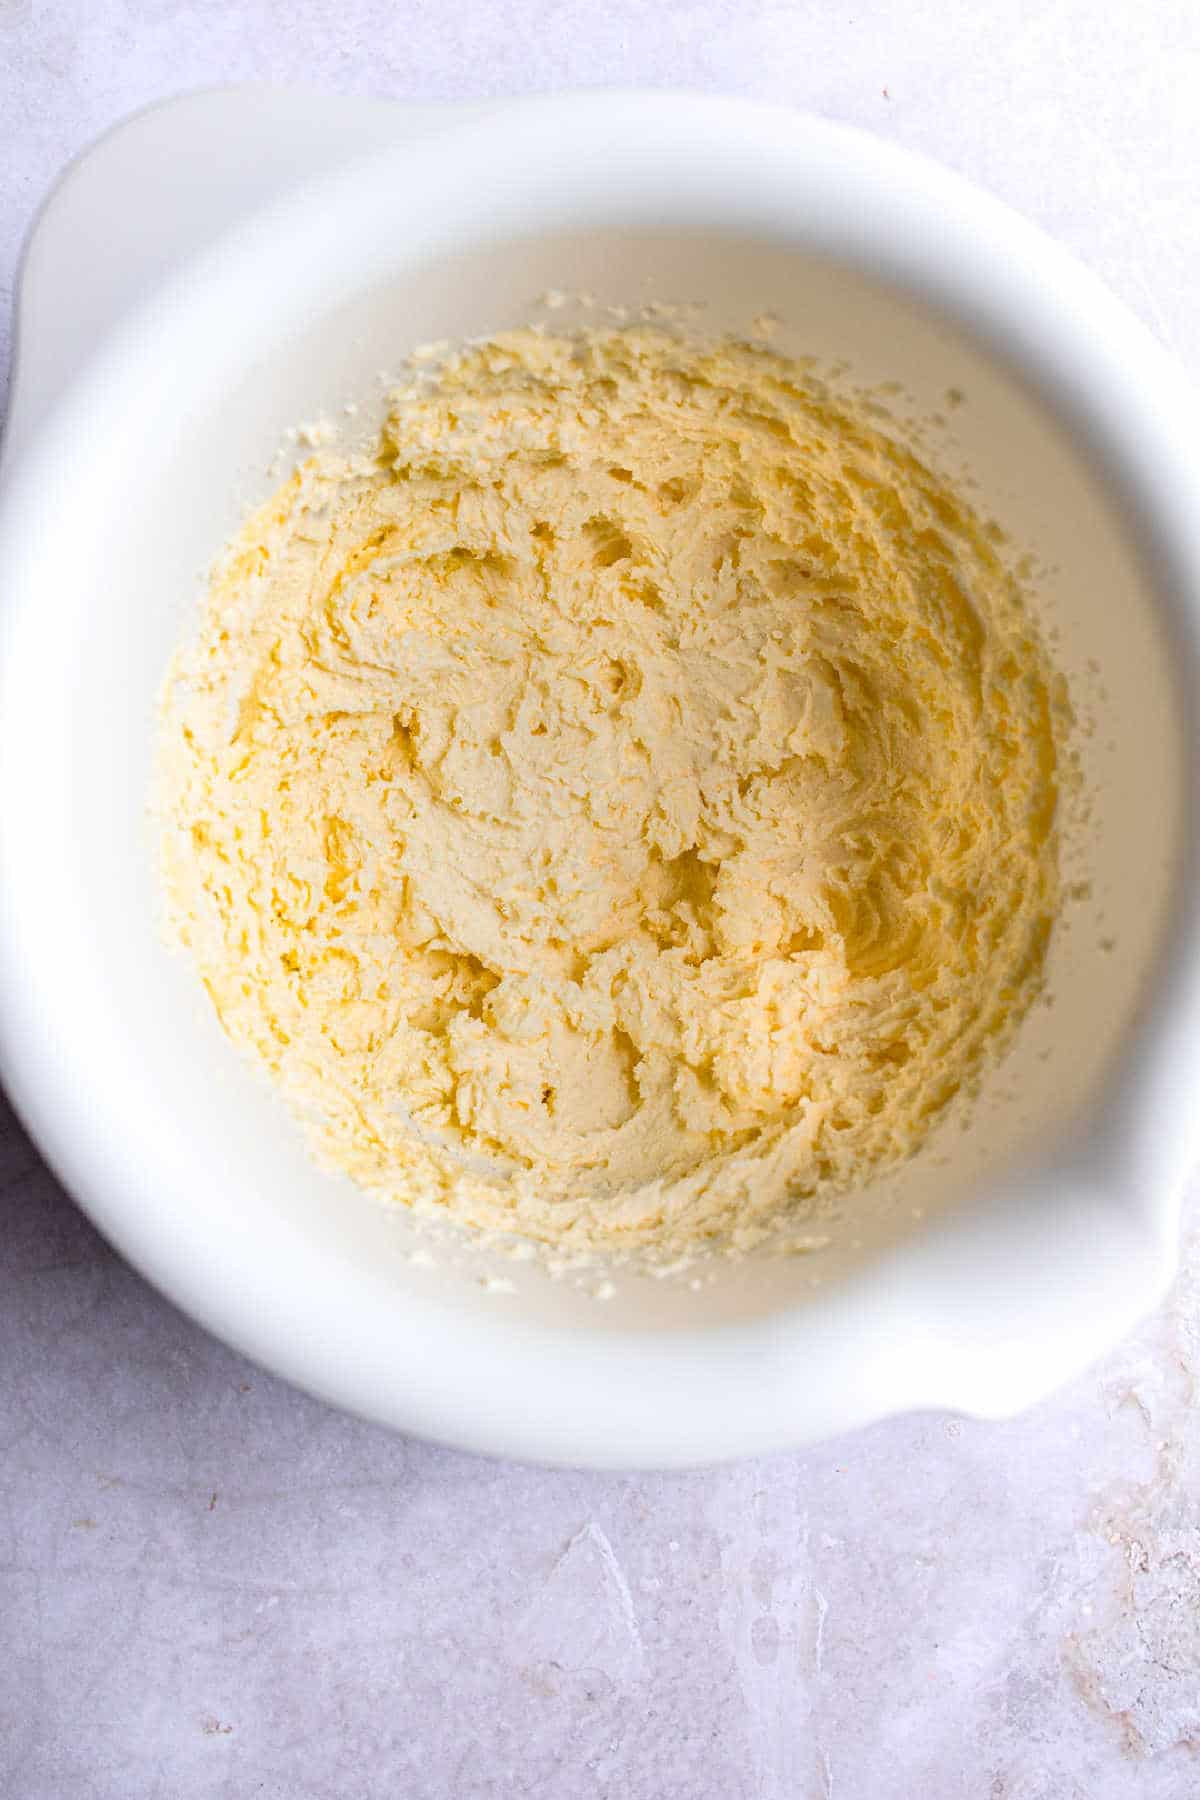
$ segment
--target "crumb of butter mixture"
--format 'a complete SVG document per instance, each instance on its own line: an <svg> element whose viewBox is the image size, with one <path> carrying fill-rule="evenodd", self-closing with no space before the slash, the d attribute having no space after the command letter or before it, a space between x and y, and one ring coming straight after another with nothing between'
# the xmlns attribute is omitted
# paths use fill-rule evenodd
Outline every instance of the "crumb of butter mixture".
<svg viewBox="0 0 1200 1800"><path fill-rule="evenodd" d="M695 343L642 327L574 336L520 331L458 352L397 394L375 455L315 454L246 525L214 575L199 634L170 671L160 728L163 868L170 915L231 1038L266 1065L323 1159L375 1193L478 1226L585 1249L751 1244L815 1195L855 1187L916 1149L948 1102L1001 1046L1037 990L1057 902L1056 749L1067 707L1014 581L967 502L903 446L785 358L741 343Z"/></svg>

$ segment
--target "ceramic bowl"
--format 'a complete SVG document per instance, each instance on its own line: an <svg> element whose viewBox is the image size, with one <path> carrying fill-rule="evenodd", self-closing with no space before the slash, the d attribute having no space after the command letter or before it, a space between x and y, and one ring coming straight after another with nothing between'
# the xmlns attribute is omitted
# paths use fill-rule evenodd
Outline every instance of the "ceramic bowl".
<svg viewBox="0 0 1200 1800"><path fill-rule="evenodd" d="M766 1452L918 1406L1006 1415L1080 1370L1157 1301L1173 1270L1180 1191L1195 1160L1200 1009L1195 811L1200 504L1193 409L1176 368L1110 294L1045 236L951 174L862 134L776 108L667 94L586 94L467 109L417 109L240 92L204 96L135 120L76 166L46 209L25 261L14 399L0 498L0 1053L5 1083L47 1158L101 1229L158 1286L221 1337L310 1390L391 1425L457 1445L567 1464L667 1466ZM963 395L952 424L978 499L1037 560L1047 621L1087 722L1079 735L1091 803L1089 894L1073 902L1052 945L1048 988L964 1129L940 1131L914 1162L843 1205L811 1255L751 1258L672 1280L618 1273L611 1301L474 1249L415 1260L412 1222L314 1167L276 1097L227 1045L188 965L160 940L148 795L156 697L171 650L193 624L207 566L244 511L279 479L268 468L289 426L380 397L378 376L418 342L483 333L524 322L549 287L611 303L702 302L704 327L741 329L769 310L782 349L845 361L855 381L900 383L899 409L928 416Z"/></svg>

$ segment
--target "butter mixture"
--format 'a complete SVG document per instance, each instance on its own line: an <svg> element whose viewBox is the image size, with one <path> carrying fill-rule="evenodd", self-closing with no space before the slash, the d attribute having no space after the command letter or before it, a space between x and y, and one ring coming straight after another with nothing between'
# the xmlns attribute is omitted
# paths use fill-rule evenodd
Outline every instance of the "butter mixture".
<svg viewBox="0 0 1200 1800"><path fill-rule="evenodd" d="M230 1037L265 1064L326 1162L382 1196L572 1249L750 1244L820 1195L857 1186L915 1150L956 1091L969 1087L1036 994L1057 902L1056 743L1066 702L988 529L908 448L791 362L743 344L699 344L643 327L569 337L522 331L462 350L397 394L375 455L315 454L250 521L215 574L198 639L172 668L162 719L163 862L170 912Z"/></svg>

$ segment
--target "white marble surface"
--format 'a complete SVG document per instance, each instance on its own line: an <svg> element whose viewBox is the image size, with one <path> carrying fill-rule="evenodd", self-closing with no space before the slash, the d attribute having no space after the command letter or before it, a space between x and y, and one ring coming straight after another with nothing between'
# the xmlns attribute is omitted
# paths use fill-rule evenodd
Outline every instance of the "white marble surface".
<svg viewBox="0 0 1200 1800"><path fill-rule="evenodd" d="M398 1439L333 1413L253 1369L182 1319L105 1248L4 1113L0 1127L0 1788L5 1800L484 1800L1195 1800L1200 1793L1200 1429L1193 1422L1200 1344L1200 1243L1171 1302L1101 1368L1025 1418L999 1427L929 1417L895 1421L812 1453L724 1471L655 1479L574 1475L495 1465ZM996 190L1072 246L1200 373L1200 15L1194 1L998 0L605 0L277 0L0 0L0 289L7 289L29 214L65 158L126 111L182 87L246 78L304 81L352 92L431 98L611 82L700 86L781 99L859 123L934 154ZM0 370L6 358L7 293L0 293Z"/></svg>

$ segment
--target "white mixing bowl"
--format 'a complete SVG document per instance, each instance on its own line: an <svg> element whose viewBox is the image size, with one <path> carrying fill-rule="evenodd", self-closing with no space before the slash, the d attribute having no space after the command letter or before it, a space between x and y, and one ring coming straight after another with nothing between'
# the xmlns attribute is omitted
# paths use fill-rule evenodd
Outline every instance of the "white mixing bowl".
<svg viewBox="0 0 1200 1800"><path fill-rule="evenodd" d="M0 501L0 953L3 1079L50 1162L111 1240L182 1307L257 1360L338 1403L440 1441L572 1464L667 1466L773 1450L914 1406L1006 1414L1080 1369L1156 1301L1173 1268L1180 1192L1195 1159L1200 1008L1196 843L1200 523L1193 401L1149 334L1051 241L955 177L867 136L779 110L685 96L598 94L516 102L465 115L373 107L367 132L313 98L241 95L137 124L108 147L106 200L77 173L51 205L28 258L18 371L63 363L47 416L13 422ZM160 944L147 798L156 696L171 649L193 622L206 567L246 507L271 487L267 466L287 427L380 393L376 376L415 344L520 324L546 288L589 290L602 302L702 300L706 328L778 313L782 349L846 358L858 380L897 380L919 412L962 390L955 425L982 504L1054 573L1042 583L1061 661L1097 726L1082 743L1094 810L1091 898L1075 902L1051 949L1052 1006L1035 1009L965 1132L944 1132L907 1168L847 1205L823 1252L722 1266L701 1287L625 1274L606 1305L531 1268L503 1266L516 1291L496 1291L483 1253L414 1262L412 1223L315 1168L274 1096L225 1043L189 966ZM88 232L143 254L142 298L126 311L105 291L109 262L86 255ZM137 190L137 173L171 132L191 143L170 211ZM251 185L274 153L272 204L237 223L235 168ZM85 356L69 322L96 287L96 335ZM303 144L323 143L325 172L297 183ZM205 190L203 142L224 170L224 200Z"/></svg>

